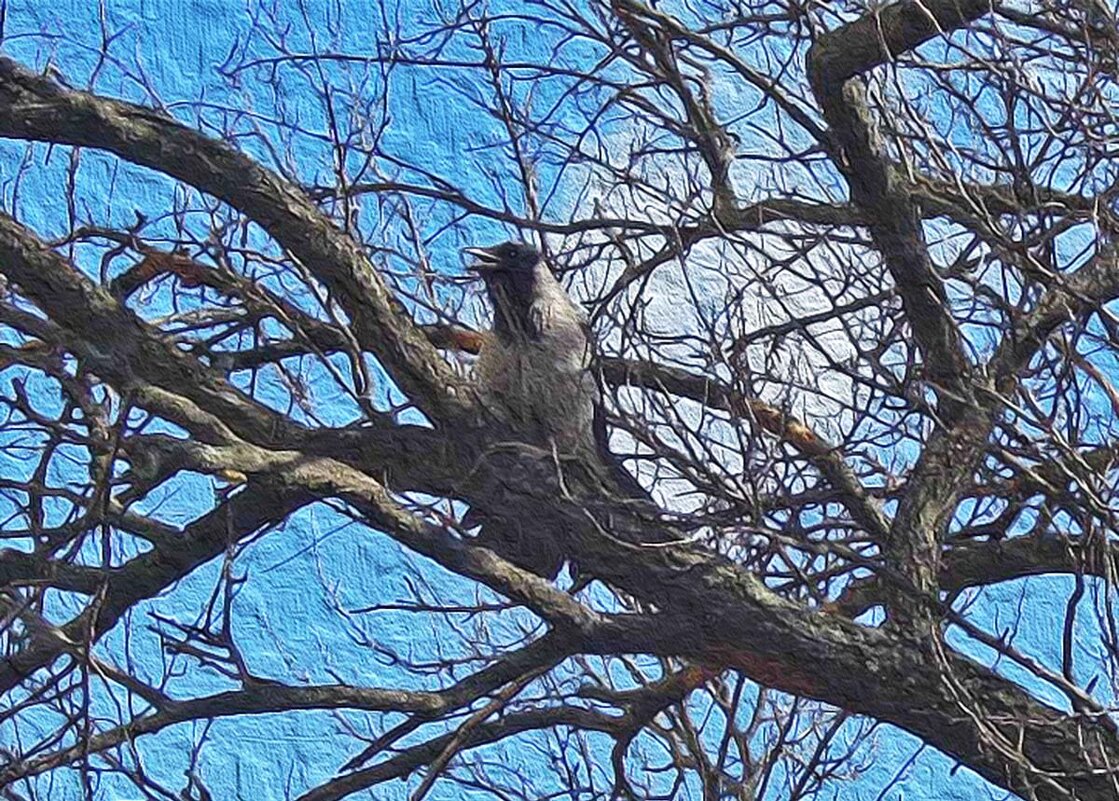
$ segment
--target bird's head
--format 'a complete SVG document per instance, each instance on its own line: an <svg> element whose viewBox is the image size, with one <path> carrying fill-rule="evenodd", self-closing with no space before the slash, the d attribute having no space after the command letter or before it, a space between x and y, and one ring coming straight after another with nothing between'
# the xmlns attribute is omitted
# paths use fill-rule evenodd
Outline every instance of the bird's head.
<svg viewBox="0 0 1119 801"><path fill-rule="evenodd" d="M543 263L540 252L530 245L518 242L507 242L487 248L467 248L464 252L475 259L468 268L481 277L485 283L488 296L494 310L494 331L501 338L531 336L530 308L542 277L537 267Z"/></svg>
<svg viewBox="0 0 1119 801"><path fill-rule="evenodd" d="M540 252L530 245L524 243L511 241L485 248L467 248L464 252L476 259L468 268L485 278L503 273L531 273L542 258Z"/></svg>

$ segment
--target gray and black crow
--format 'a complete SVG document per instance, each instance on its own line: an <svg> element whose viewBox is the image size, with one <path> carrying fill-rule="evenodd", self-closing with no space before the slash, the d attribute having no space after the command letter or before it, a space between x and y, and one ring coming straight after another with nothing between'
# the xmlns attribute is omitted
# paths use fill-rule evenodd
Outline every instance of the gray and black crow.
<svg viewBox="0 0 1119 801"><path fill-rule="evenodd" d="M474 261L469 267L483 279L494 314L492 332L484 339L475 368L475 378L483 403L508 416L517 431L564 456L576 456L601 472L608 488L626 498L648 500L646 492L609 451L600 391L593 369L593 337L586 316L571 300L535 248L520 242L508 242L491 247L465 249ZM505 542L504 552L517 563L542 575L554 576L562 565L563 555L524 531L515 543Z"/></svg>
<svg viewBox="0 0 1119 801"><path fill-rule="evenodd" d="M521 243L509 242L489 248L472 248L465 251L476 260L470 267L483 279L494 314L492 334L485 339L475 367L475 378L484 401L511 414L513 423L522 433L537 438L566 455L593 456L595 452L594 420L598 389L591 367L593 352L590 328L586 317L568 296L534 247Z"/></svg>

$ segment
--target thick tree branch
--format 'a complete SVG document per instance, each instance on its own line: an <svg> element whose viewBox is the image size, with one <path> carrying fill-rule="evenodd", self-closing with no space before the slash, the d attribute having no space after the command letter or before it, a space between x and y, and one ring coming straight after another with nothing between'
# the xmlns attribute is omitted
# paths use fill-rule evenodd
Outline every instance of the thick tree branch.
<svg viewBox="0 0 1119 801"><path fill-rule="evenodd" d="M944 432L926 448L913 473L908 491L903 494L884 548L889 567L902 573L927 598L935 591L938 573L939 544L952 513L960 480L970 472L972 461L957 461L950 457L960 430L983 426L967 414L972 393L971 370L945 288L930 259L919 212L889 159L858 76L933 38L969 23L987 11L988 4L938 0L930 4L905 0L864 16L818 39L808 54L808 74L814 93L841 149L837 165L847 180L854 203L866 213L869 229L900 296L930 383L939 393L938 415ZM895 598L895 613L910 615L912 599Z"/></svg>
<svg viewBox="0 0 1119 801"><path fill-rule="evenodd" d="M0 213L0 271L31 299L55 322L54 335L86 362L89 369L116 384L122 392L135 392L162 414L193 431L195 435L217 440L228 439L235 432L258 441L273 442L277 433L294 432L300 427L288 418L266 408L227 383L221 374L204 367L193 357L165 342L160 334L44 244L31 231L7 215Z"/></svg>
<svg viewBox="0 0 1119 801"><path fill-rule="evenodd" d="M965 26L989 12L992 7L990 0L935 0L923 2L916 0L904 0L886 5L820 37L812 48L809 67L826 84L836 88L849 79L869 71L933 39Z"/></svg>
<svg viewBox="0 0 1119 801"><path fill-rule="evenodd" d="M311 430L264 406L229 383L218 367L208 367L172 344L103 289L92 282L18 222L0 212L0 270L56 322L47 322L11 307L1 310L8 321L25 322L33 332L54 344L64 345L84 360L89 370L114 384L123 394L133 393L133 401L189 429L195 437L216 444L242 439L271 448L292 447L346 453L365 469L390 476L399 489L447 490L453 484L451 475L439 469L434 456L448 450L448 438L427 428L400 427L379 418L362 427L336 432ZM325 327L312 329L324 344L344 344L324 333ZM414 453L417 459L400 458Z"/></svg>
<svg viewBox="0 0 1119 801"><path fill-rule="evenodd" d="M459 416L468 408L470 399L462 392L461 382L420 332L356 243L336 228L298 188L226 144L207 137L154 110L67 89L43 76L36 76L8 58L0 59L0 136L20 138L101 149L173 177L223 200L257 223L319 279L350 317L359 343L372 351L413 402L436 419Z"/></svg>
<svg viewBox="0 0 1119 801"><path fill-rule="evenodd" d="M1051 533L1045 533L1001 540L952 542L945 550L941 573L941 584L944 591L955 592L970 587L991 585L999 582L1032 576L1056 574L1079 574L1096 576L1107 581L1115 581L1119 574L1119 548L1105 540L1091 543L1068 539Z"/></svg>

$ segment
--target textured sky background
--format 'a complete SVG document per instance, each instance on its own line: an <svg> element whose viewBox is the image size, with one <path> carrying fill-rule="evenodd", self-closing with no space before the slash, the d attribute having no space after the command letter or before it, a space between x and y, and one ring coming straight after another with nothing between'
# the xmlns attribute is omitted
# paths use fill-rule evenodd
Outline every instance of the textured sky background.
<svg viewBox="0 0 1119 801"><path fill-rule="evenodd" d="M278 103L310 133L323 131L323 105L315 87L292 71L281 72L274 87L257 83L260 70L240 71L241 95L232 94L218 70L274 52L260 32L273 14L289 23L290 49L370 52L384 19L398 19L405 33L435 14L426 2L346 2L344 11L325 0L257 4L220 0L108 0L103 15L93 0L16 0L5 5L3 51L39 68L50 61L74 86L86 86L94 73L98 92L146 102L152 99L123 73L140 68L161 101L181 119L212 128L230 118L222 105L251 103L255 123L265 135ZM339 679L365 685L390 685L404 675L391 653L418 660L460 647L457 633L416 624L416 618L391 611L340 619L335 608L353 609L401 600L419 586L430 599L472 601L474 589L403 552L389 541L322 506L301 511L281 530L267 533L236 564L237 573L251 578L236 600L241 629L236 633L255 673L324 682ZM198 769L216 799L287 799L329 778L340 764L364 747L344 729L368 735L399 722L394 717L306 713L220 720L208 729ZM483 147L501 134L467 102L463 75L404 70L396 78L387 108L392 120L384 132L388 146L492 203L501 189L492 177L496 156ZM894 801L1007 797L904 735L884 725L859 759L869 766L860 782L835 786L828 797ZM0 195L7 210L15 198L21 218L47 238L65 231L66 153L8 143L0 145ZM76 193L81 216L126 226L138 211L153 216L166 212L177 196L173 183L109 158L84 154ZM165 596L139 607L128 620L134 635L127 644L119 632L102 641L101 652L159 674L163 661L148 630L157 615L191 620L210 596L219 566L215 563ZM1020 647L1046 625L1045 607L1054 585L1037 580L1001 587L971 601L1019 612L1013 619L992 621L996 631L1015 626ZM484 753L496 763L521 772L541 796L561 790L551 769L551 758L570 745L552 735L507 743ZM175 788L182 787L191 744L203 735L200 726L183 726L140 741L138 748L149 773ZM166 487L159 500L164 515L184 523L212 505L216 487L208 477L184 476ZM492 222L448 227L434 250L438 271L459 271L457 246L509 234ZM291 160L306 183L331 182L330 149L309 135L280 157ZM169 685L183 695L230 686L212 674L192 669ZM58 773L38 786L47 798L80 798L77 774ZM525 28L510 37L510 53L547 47L547 31ZM99 784L97 799L133 798L137 795L106 775ZM415 779L366 794L371 798L405 798ZM0 744L8 748L31 733L0 726ZM561 185L550 202L557 218L573 198ZM324 18L341 13L343 37L332 43ZM439 784L430 798L462 798L462 789ZM353 414L339 395L336 424ZM271 158L256 140L241 143L255 154ZM1058 654L1033 651L1050 666L1059 664ZM376 85L353 86L356 95L376 95ZM433 217L423 221L430 231L450 222ZM17 167L27 157L33 166L16 181ZM115 61L99 58L105 36ZM523 622L511 615L505 622L510 634ZM769 799L782 799L782 787L772 786ZM4 469L17 473L21 468L9 459ZM587 765L601 777L608 767Z"/></svg>

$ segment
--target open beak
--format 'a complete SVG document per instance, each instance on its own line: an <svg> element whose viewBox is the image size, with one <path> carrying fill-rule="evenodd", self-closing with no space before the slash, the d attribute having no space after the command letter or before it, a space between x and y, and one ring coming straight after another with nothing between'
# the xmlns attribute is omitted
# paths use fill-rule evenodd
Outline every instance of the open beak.
<svg viewBox="0 0 1119 801"><path fill-rule="evenodd" d="M482 272L493 268L498 265L499 260L494 248L465 248L463 252L473 257L475 261L471 264L467 268L475 272Z"/></svg>

